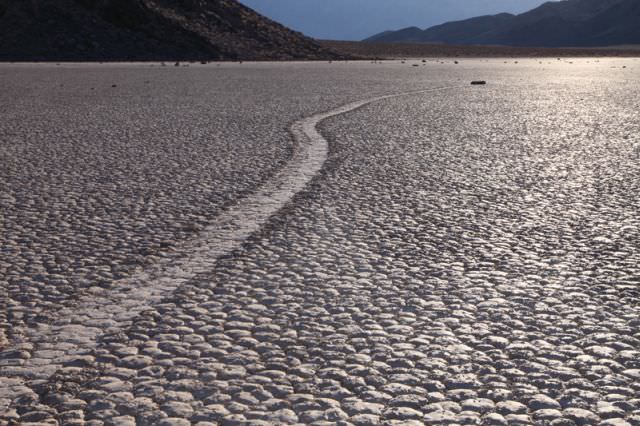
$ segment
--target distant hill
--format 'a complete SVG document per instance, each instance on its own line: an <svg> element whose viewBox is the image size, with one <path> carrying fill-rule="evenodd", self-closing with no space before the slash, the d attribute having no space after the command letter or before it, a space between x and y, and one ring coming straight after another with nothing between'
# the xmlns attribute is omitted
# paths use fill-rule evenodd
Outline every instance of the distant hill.
<svg viewBox="0 0 640 426"><path fill-rule="evenodd" d="M264 17L234 0L0 0L0 60L221 60L318 59L335 58L339 56L306 37Z"/></svg>
<svg viewBox="0 0 640 426"><path fill-rule="evenodd" d="M410 42L491 45L502 45L540 47L573 47L604 46L640 43L640 0L564 0L555 2L548 2L530 11L519 15L503 14L479 17L447 23L422 30L412 27L396 31L388 31L372 36L364 41L371 42L401 43Z"/></svg>

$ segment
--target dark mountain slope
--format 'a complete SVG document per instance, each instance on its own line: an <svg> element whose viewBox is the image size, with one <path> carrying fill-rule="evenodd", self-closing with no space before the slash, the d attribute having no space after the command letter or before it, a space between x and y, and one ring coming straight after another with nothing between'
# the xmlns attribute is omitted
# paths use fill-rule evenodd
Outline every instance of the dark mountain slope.
<svg viewBox="0 0 640 426"><path fill-rule="evenodd" d="M387 31L373 36L365 40L367 42L432 42L463 43L471 38L476 37L480 34L491 32L496 28L503 25L515 16L507 13L503 14L482 16L462 21L455 21L431 27L425 30L421 30L416 27L411 27L395 31Z"/></svg>
<svg viewBox="0 0 640 426"><path fill-rule="evenodd" d="M234 0L0 0L0 60L159 60L188 59L319 59L337 56L300 33L294 32L260 15Z"/></svg>
<svg viewBox="0 0 640 426"><path fill-rule="evenodd" d="M569 21L578 22L585 21L607 10L622 0L564 0L562 1L553 1L542 4L538 7L514 17L513 24L521 26L532 24L545 19L561 19Z"/></svg>
<svg viewBox="0 0 640 426"><path fill-rule="evenodd" d="M640 1L636 0L624 0L606 11L585 22L582 29L582 38L587 41L587 45L598 45L602 46L607 45L640 44Z"/></svg>
<svg viewBox="0 0 640 426"><path fill-rule="evenodd" d="M424 36L427 41L440 41L446 38L449 43L464 43L470 40L483 37L487 34L491 34L495 29L507 25L515 16L507 13L503 14L477 17L455 23L436 26L423 31Z"/></svg>
<svg viewBox="0 0 640 426"><path fill-rule="evenodd" d="M546 46L550 47L573 46L597 46L609 44L604 40L599 40L592 30L590 22L621 4L622 0L564 0L566 1L548 2L528 12L516 16L505 25L497 28L489 34L485 34L470 41L474 43L515 45L520 46ZM619 24L614 20L609 20L605 25L612 28ZM634 2L640 4L640 0L631 0Z"/></svg>
<svg viewBox="0 0 640 426"><path fill-rule="evenodd" d="M370 42L387 42L392 40L390 39L400 39L404 42L418 42L424 40L424 31L417 27L409 27L395 31L386 31L375 35L363 41Z"/></svg>
<svg viewBox="0 0 640 426"><path fill-rule="evenodd" d="M640 39L640 23L638 11L640 0L566 0L554 2L549 2L520 15L503 14L479 17L466 20L447 23L418 32L414 30L410 39L404 37L404 30L386 32L366 40L368 41L387 42L438 42L456 44L495 44L519 46L544 46L549 47L572 46L600 46L618 44L638 43Z"/></svg>

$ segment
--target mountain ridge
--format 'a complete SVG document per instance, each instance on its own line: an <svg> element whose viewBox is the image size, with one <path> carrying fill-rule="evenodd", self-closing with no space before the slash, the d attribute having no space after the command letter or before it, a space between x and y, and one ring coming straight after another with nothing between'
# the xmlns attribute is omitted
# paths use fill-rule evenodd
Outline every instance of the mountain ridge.
<svg viewBox="0 0 640 426"><path fill-rule="evenodd" d="M196 60L246 60L323 59L340 57L302 34L291 30L263 16L234 0L0 0L0 60Z"/></svg>
<svg viewBox="0 0 640 426"><path fill-rule="evenodd" d="M481 16L463 20L449 22L422 30L411 27L411 37L406 36L406 29L395 31L386 31L365 39L366 42L417 42L432 43L502 45L532 47L590 47L640 43L640 0L564 0L553 2L548 2L519 15L504 14Z"/></svg>

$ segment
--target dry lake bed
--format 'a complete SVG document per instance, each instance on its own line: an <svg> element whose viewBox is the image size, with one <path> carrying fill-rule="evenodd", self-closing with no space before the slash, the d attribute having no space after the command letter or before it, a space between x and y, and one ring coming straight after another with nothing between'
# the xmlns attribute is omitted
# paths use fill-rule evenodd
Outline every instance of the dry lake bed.
<svg viewBox="0 0 640 426"><path fill-rule="evenodd" d="M640 59L477 59L335 63L152 64L0 64L0 425L422 425L640 425Z"/></svg>

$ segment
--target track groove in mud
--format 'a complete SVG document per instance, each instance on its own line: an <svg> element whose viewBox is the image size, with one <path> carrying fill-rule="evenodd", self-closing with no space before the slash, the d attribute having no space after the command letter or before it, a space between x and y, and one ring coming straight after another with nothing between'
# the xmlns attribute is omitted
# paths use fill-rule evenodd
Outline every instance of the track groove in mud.
<svg viewBox="0 0 640 426"><path fill-rule="evenodd" d="M135 316L157 303L198 274L205 273L211 270L219 257L229 254L240 246L252 234L256 232L279 210L309 183L324 165L328 154L328 142L316 129L319 123L326 119L353 111L375 102L405 96L452 89L461 86L449 86L380 96L347 104L327 112L317 114L295 122L290 129L295 142L295 149L292 158L275 176L256 191L225 211L212 223L203 230L198 237L176 249L176 255L165 261L125 279L115 282L108 288L93 287L78 299L74 306L64 308L59 311L55 322L35 328L23 330L30 345L34 345L33 353L24 363L13 368L13 377L0 381L0 410L7 408L6 403L33 392L29 386L29 381L49 379L60 367L95 349L99 335L124 329L130 325Z"/></svg>

